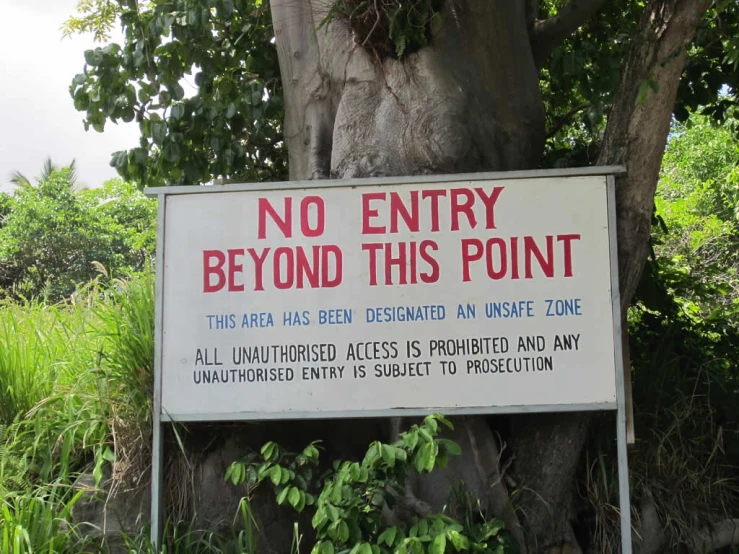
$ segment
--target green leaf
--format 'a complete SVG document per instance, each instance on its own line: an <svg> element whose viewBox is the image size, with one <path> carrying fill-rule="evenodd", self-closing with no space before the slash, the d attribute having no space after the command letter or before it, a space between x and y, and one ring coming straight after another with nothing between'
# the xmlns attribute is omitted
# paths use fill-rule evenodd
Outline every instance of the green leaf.
<svg viewBox="0 0 739 554"><path fill-rule="evenodd" d="M425 457L425 470L430 473L433 469L435 464L438 451L438 445L435 443L429 443L427 448L428 453Z"/></svg>
<svg viewBox="0 0 739 554"><path fill-rule="evenodd" d="M431 548L431 554L443 554L445 550L446 546L446 534L439 534L433 541Z"/></svg>
<svg viewBox="0 0 739 554"><path fill-rule="evenodd" d="M342 542L346 542L349 538L350 537L350 533L348 525L346 521L341 521L339 525L339 535L340 539Z"/></svg>
<svg viewBox="0 0 739 554"><path fill-rule="evenodd" d="M375 490L371 497L370 504L376 507L381 507L385 502L385 497L382 490Z"/></svg>
<svg viewBox="0 0 739 554"><path fill-rule="evenodd" d="M93 475L95 487L98 488L102 479L103 475L103 470L102 468L104 460L100 457L98 457L95 466L93 470Z"/></svg>
<svg viewBox="0 0 739 554"><path fill-rule="evenodd" d="M98 48L92 50L86 50L84 53L85 62L89 65L95 67L100 65L103 61L103 55L102 51Z"/></svg>
<svg viewBox="0 0 739 554"><path fill-rule="evenodd" d="M176 83L172 88L172 95L175 100L181 100L185 97L185 92L182 86L178 83Z"/></svg>
<svg viewBox="0 0 739 554"><path fill-rule="evenodd" d="M425 444L420 448L415 457L414 462L415 467L418 472L422 472L423 470L430 471L433 469L435 461L435 454L436 444L432 442Z"/></svg>
<svg viewBox="0 0 739 554"><path fill-rule="evenodd" d="M454 428L453 424L446 418L440 414L435 414L435 417L437 421L438 421L451 430L455 429Z"/></svg>
<svg viewBox="0 0 739 554"><path fill-rule="evenodd" d="M238 462L233 462L229 467L226 472L225 476L225 480L230 480L235 485L240 484L239 477L240 479L240 468L241 464Z"/></svg>
<svg viewBox="0 0 739 554"><path fill-rule="evenodd" d="M330 499L334 504L339 504L342 499L342 488L340 484L334 483L331 490Z"/></svg>
<svg viewBox="0 0 739 554"><path fill-rule="evenodd" d="M421 473L425 466L426 462L424 457L425 455L427 445L425 444L417 451L414 457L414 466L417 472Z"/></svg>
<svg viewBox="0 0 739 554"><path fill-rule="evenodd" d="M151 134L152 138L156 144L162 144L166 136L167 131L167 127L166 123L160 121L156 121L151 123Z"/></svg>
<svg viewBox="0 0 739 554"><path fill-rule="evenodd" d="M429 431L423 428L419 428L418 432L420 436L425 442L429 443L433 441L433 438Z"/></svg>
<svg viewBox="0 0 739 554"><path fill-rule="evenodd" d="M288 498L289 502L293 507L297 507L301 500L300 492L297 488L293 486L294 487L288 487L289 491Z"/></svg>
<svg viewBox="0 0 739 554"><path fill-rule="evenodd" d="M447 467L448 463L448 458L447 453L443 452L445 453L440 453L436 455L435 461L435 465L440 468L442 469Z"/></svg>
<svg viewBox="0 0 739 554"><path fill-rule="evenodd" d="M116 461L116 457L114 452L111 448L106 446L103 452L103 458L107 461L111 463L115 462Z"/></svg>
<svg viewBox="0 0 739 554"><path fill-rule="evenodd" d="M338 509L334 506L330 504L326 504L325 507L328 517L332 522L336 522L339 519L340 515Z"/></svg>
<svg viewBox="0 0 739 554"><path fill-rule="evenodd" d="M383 533L380 534L377 540L377 544L381 546L383 542L389 547L392 547L395 541L395 538L397 534L397 527L391 527L386 529Z"/></svg>
<svg viewBox="0 0 739 554"><path fill-rule="evenodd" d="M302 512L304 509L306 505L307 501L307 495L304 491L300 490L298 490L299 495L299 499L298 503L293 507L299 512Z"/></svg>
<svg viewBox="0 0 739 554"><path fill-rule="evenodd" d="M446 533L448 538L450 539L455 549L455 550L459 551L468 549L469 543L468 539L455 530L451 530Z"/></svg>
<svg viewBox="0 0 739 554"><path fill-rule="evenodd" d="M498 535L500 531L504 528L504 522L501 520L496 518L486 522L485 526L485 538L487 538Z"/></svg>
<svg viewBox="0 0 739 554"><path fill-rule="evenodd" d="M381 455L383 460L392 468L395 464L395 448L385 444L381 446Z"/></svg>
<svg viewBox="0 0 739 554"><path fill-rule="evenodd" d="M271 470L270 474L271 482L276 486L281 483L282 474L282 470L279 465L275 465Z"/></svg>
<svg viewBox="0 0 739 554"><path fill-rule="evenodd" d="M460 446L456 442L446 439L438 439L438 443L443 446L447 453L454 455L461 455L462 451Z"/></svg>
<svg viewBox="0 0 739 554"><path fill-rule="evenodd" d="M328 519L326 511L324 507L319 507L316 511L311 521L311 523L314 529L317 529L325 523Z"/></svg>
<svg viewBox="0 0 739 554"><path fill-rule="evenodd" d="M172 107L170 113L171 118L176 121L182 119L185 113L185 106L182 104L177 104Z"/></svg>
<svg viewBox="0 0 739 554"><path fill-rule="evenodd" d="M277 504L282 506L285 502L288 496L291 487L286 487L282 489L282 490L278 495L276 499Z"/></svg>
<svg viewBox="0 0 739 554"><path fill-rule="evenodd" d="M329 541L322 541L321 544L320 550L321 554L334 554L334 547L333 542Z"/></svg>
<svg viewBox="0 0 739 554"><path fill-rule="evenodd" d="M429 431L435 434L438 430L438 424L435 417L432 415L428 415L424 420L424 426L431 430Z"/></svg>

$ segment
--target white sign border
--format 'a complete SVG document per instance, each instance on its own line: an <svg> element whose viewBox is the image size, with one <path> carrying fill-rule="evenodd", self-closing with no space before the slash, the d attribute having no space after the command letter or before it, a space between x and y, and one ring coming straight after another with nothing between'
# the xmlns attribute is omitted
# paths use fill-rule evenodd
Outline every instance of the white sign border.
<svg viewBox="0 0 739 554"><path fill-rule="evenodd" d="M159 544L161 527L162 471L163 453L162 422L197 422L311 419L343 419L373 417L406 417L426 415L439 410L434 408L422 409L393 408L384 410L316 412L286 412L266 413L245 411L225 414L178 414L175 419L162 411L162 344L163 330L162 319L164 299L163 283L164 279L165 218L167 196L182 194L206 194L212 192L227 192L280 190L415 184L462 181L534 179L587 176L601 176L606 178L610 267L616 387L616 402L559 405L503 406L445 409L444 414L449 416L479 414L541 413L616 410L617 446L622 553L631 554L632 550L625 399L622 342L622 319L620 297L617 246L615 176L627 172L623 166L596 167L498 172L350 179L297 181L199 186L180 186L145 188L144 194L158 199L157 226L154 369L152 455L151 542L155 545Z"/></svg>

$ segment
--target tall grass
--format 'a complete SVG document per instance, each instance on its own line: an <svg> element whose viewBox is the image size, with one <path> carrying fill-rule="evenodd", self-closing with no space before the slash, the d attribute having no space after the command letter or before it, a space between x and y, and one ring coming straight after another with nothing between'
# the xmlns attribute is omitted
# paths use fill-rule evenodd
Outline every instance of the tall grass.
<svg viewBox="0 0 739 554"><path fill-rule="evenodd" d="M638 307L631 310L634 415L637 440L629 456L634 527L639 531L645 516L644 506L652 507L663 526L666 552L698 552L700 541L713 524L739 514L739 375L735 353L739 332L729 320L722 323L722 332L718 333L712 321L695 322L680 315L668 317ZM594 551L605 554L620 551L617 471L612 415L599 420L586 453L586 480L584 489L595 515L593 534Z"/></svg>
<svg viewBox="0 0 739 554"><path fill-rule="evenodd" d="M89 357L87 348L74 348L82 337L78 332L79 310L60 311L59 307L30 302L21 305L9 304L0 311L0 424L9 425L18 417L23 415L51 394L63 365L80 363L79 356Z"/></svg>
<svg viewBox="0 0 739 554"><path fill-rule="evenodd" d="M69 497L68 491L59 489L58 486L43 487L35 494L11 495L0 501L0 554L21 554L75 552L81 551L87 541L82 533L69 525L70 514L73 506L82 493Z"/></svg>
<svg viewBox="0 0 739 554"><path fill-rule="evenodd" d="M126 282L117 281L106 285L92 283L65 303L49 306L34 301L0 306L0 499L0 552L63 552L69 544L81 544L68 523L69 511L77 499L73 485L78 473L92 471L98 485L106 465L113 465L113 472L119 478L129 472L142 472L150 435L151 382L154 344L153 321L153 275L145 274Z"/></svg>

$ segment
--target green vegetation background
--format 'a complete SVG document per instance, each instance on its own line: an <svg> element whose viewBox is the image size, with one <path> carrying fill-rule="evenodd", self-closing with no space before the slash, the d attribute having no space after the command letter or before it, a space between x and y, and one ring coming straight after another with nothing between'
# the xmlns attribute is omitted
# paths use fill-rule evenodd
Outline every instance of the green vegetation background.
<svg viewBox="0 0 739 554"><path fill-rule="evenodd" d="M79 190L72 168L55 168L49 163L34 184L20 175L15 195L0 195L0 426L0 553L105 551L84 523L73 526L70 512L82 493L73 486L80 473L91 472L97 487L114 463L118 471L145 472L150 441L151 376L153 361L153 259L155 239L155 204L131 185L115 179L96 189ZM733 128L715 126L708 117L693 114L685 124L675 124L664 161L654 221L654 251L629 317L637 443L630 457L634 502L650 494L668 527L670 552L689 551L695 528L739 513L739 371L737 367L739 339L739 148ZM618 534L616 463L612 420L605 414L594 428L583 461L580 520L587 529L592 550L599 552L615 552ZM226 542L170 528L165 548L168 552L221 551ZM137 536L128 537L130 552L150 551L144 526ZM253 538L229 537L241 551L253 551Z"/></svg>

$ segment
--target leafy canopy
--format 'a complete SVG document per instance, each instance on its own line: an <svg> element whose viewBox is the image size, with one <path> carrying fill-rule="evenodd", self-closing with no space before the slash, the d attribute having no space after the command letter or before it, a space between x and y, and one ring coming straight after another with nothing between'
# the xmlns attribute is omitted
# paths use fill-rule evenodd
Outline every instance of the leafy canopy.
<svg viewBox="0 0 739 554"><path fill-rule="evenodd" d="M5 212L0 229L0 295L44 296L52 302L73 294L77 285L88 282L102 271L108 274L123 275L144 269L151 260L155 245L155 203L142 195L134 185L117 179L109 181L99 188L76 191L70 168L53 169L33 186L29 182L18 188L13 196L7 196L0 205Z"/></svg>
<svg viewBox="0 0 739 554"><path fill-rule="evenodd" d="M102 132L107 122L137 121L141 132L140 144L130 150L113 153L111 163L123 178L146 185L203 183L218 177L233 177L255 181L283 178L286 172L286 159L281 135L283 110L276 50L271 43L272 31L268 5L260 0L162 0L147 2L120 0L118 2L100 1L85 11L86 15L67 22L68 31L98 31L96 20L104 10L115 10L124 35L124 45L112 44L85 52L85 70L75 77L70 89L76 109L85 112L85 127Z"/></svg>
<svg viewBox="0 0 739 554"><path fill-rule="evenodd" d="M685 314L699 322L713 319L730 320L736 325L739 321L739 145L729 125L717 126L712 117L704 113L695 113L684 123L676 122L665 154L656 203L656 210L661 224L654 232L656 264Z"/></svg>
<svg viewBox="0 0 739 554"><path fill-rule="evenodd" d="M124 33L123 44L110 44L86 51L84 69L74 79L70 89L76 108L85 113L85 126L103 132L106 122L137 121L141 132L140 145L113 154L111 163L123 178L145 185L205 183L217 177L248 181L280 180L286 178L286 155L282 136L283 102L280 75L267 0L79 0L78 13L65 24L64 33L89 32L106 41L116 19ZM548 146L542 161L543 167L588 165L597 158L600 139L630 43L644 2L613 0L543 61L540 76L549 132ZM699 106L720 122L730 116L739 79L739 4L730 0L720 0L711 7L690 50L674 114L682 121ZM372 47L378 51L377 37L388 36L387 51L395 55L411 55L396 29L414 26L410 16L400 9L384 35L374 29ZM421 46L433 41L433 30L452 22L454 13L436 12L434 2L426 2L418 28L424 32L413 40ZM564 3L560 0L540 0L538 18L543 20L557 13ZM333 18L342 17L342 6L354 6L354 0L337 0L332 7ZM649 78L639 87L640 102L657 87ZM354 9L343 16L356 28L362 13ZM425 26L432 14L435 22L432 27ZM320 40L320 31L311 40Z"/></svg>

